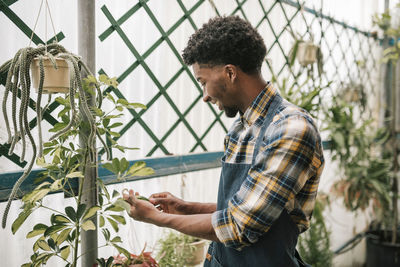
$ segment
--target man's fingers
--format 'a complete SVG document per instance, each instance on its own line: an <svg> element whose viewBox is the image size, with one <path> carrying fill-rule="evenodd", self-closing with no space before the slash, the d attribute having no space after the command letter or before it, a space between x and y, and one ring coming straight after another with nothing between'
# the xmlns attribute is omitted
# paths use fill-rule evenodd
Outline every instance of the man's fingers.
<svg viewBox="0 0 400 267"><path fill-rule="evenodd" d="M167 192L162 192L158 193L155 193L150 196L150 198L165 198L167 197L169 193Z"/></svg>
<svg viewBox="0 0 400 267"><path fill-rule="evenodd" d="M138 195L137 191L136 194L131 188L128 195L127 193L123 191L123 199L129 203L129 204L134 205L136 203L136 199L135 195Z"/></svg>

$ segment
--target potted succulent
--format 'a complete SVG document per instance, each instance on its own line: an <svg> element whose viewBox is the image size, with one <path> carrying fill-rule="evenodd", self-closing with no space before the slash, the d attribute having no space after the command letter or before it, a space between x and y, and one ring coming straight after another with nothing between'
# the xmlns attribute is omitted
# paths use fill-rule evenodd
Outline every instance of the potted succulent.
<svg viewBox="0 0 400 267"><path fill-rule="evenodd" d="M36 238L30 262L22 266L41 266L54 256L66 261L66 266L76 267L79 257L79 249L82 232L97 229L92 219L98 215L99 224L106 241L104 245L113 246L121 253L130 258L130 254L119 244L123 241L119 236L112 237L109 227L118 233L118 224L125 224L125 217L121 213L129 206L116 191L110 193L99 178L96 183L100 189L97 205L89 207L81 201L85 168L92 167L97 157L97 147L94 142L98 139L108 155L107 160L111 160L109 151L114 148L124 151L129 148L119 145L109 136L119 136L115 129L123 123L114 121L122 116L123 109L146 108L142 104L129 102L124 99L116 99L102 88L114 87L118 85L116 79L101 75L96 80L79 56L74 55L58 44L51 44L47 46L31 47L20 49L13 58L0 66L0 72L7 75L2 109L10 145L11 154L17 142L22 142L22 150L21 160L23 160L26 148L26 135L31 143L32 156L27 167L12 189L3 217L3 229L6 225L8 212L12 201L17 197L18 188L29 174L35 162L44 170L36 180L34 189L23 196L21 211L13 223L11 229L14 234L34 211L43 209L53 211L47 224L41 223L34 225L26 238ZM68 93L55 99L62 107L57 116L61 119L49 131L55 133L49 140L43 141L40 122L44 111L41 105L41 98L45 90L46 73L44 67L45 56L50 59L53 68L61 68L58 58L65 59L69 67ZM36 57L39 65L39 77L36 106L39 141L35 142L28 124L27 115L28 102L31 96L31 82L29 68ZM115 158L110 162L103 165L117 175L117 179L133 176L148 175L154 172L142 162L137 162L131 166L125 158ZM62 192L75 201L74 205L59 209L47 205L43 200L47 194L54 192ZM12 106L11 117L14 130L12 135L6 106L10 93ZM81 130L90 133L82 147L77 140ZM95 105L89 105L86 98L96 95ZM16 106L18 91L21 90L21 104L18 110ZM106 110L102 108L103 101L108 101L112 107ZM103 139L109 138L109 146ZM87 76L80 77L84 71Z"/></svg>

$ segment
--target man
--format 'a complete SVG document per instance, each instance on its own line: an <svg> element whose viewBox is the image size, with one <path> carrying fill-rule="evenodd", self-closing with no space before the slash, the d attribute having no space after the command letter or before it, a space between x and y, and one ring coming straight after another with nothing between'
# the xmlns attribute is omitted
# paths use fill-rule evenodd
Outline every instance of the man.
<svg viewBox="0 0 400 267"><path fill-rule="evenodd" d="M266 49L262 38L250 24L236 16L213 18L191 36L183 53L184 63L193 66L194 75L203 87L203 101L214 103L230 117L235 117L238 112L241 116L234 122L225 139L225 153L223 157L217 204L208 203L204 204L183 201L166 192L151 195L150 202L138 200L132 190L123 196L131 205L130 216L137 220L175 229L183 233L214 241L209 248L204 266L304 266L295 248L299 234L308 228L315 201L320 176L324 162L320 136L312 119L306 112L283 99L270 83L266 82L261 75L261 66L266 54ZM154 205L160 205L158 210Z"/></svg>

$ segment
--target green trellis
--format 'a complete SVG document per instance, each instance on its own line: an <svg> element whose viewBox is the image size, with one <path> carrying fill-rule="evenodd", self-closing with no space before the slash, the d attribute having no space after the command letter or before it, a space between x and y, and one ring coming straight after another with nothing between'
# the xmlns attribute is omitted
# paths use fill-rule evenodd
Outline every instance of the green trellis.
<svg viewBox="0 0 400 267"><path fill-rule="evenodd" d="M209 118L207 128L202 132L195 132L187 116L202 97L202 90L188 67L184 65L179 52L169 37L187 21L195 31L200 25L193 19L193 15L202 5L207 5L218 15L228 15L233 14L248 19L250 10L249 5L257 5L262 15L253 25L260 29L267 29L272 35L262 37L272 41L267 44L267 57L265 66L268 73L277 78L277 87L280 88L279 79L290 76L295 85L306 79L306 74L299 71L301 67L297 64L290 66L289 61L289 50L282 41L288 33L288 29L295 30L294 23L304 25L303 31L299 33L301 37L307 39L313 35L314 41L320 45L324 55L324 65L333 70L323 74L322 79L326 81L334 80L343 85L349 81L349 77L365 85L370 92L375 93L374 81L370 73L379 71L379 62L372 56L374 49L379 48L379 42L368 33L350 26L324 14L320 11L303 6L300 1L280 0L269 1L255 0L231 0L232 10L229 14L221 13L220 1L204 0L192 1L191 8L183 0L175 0L181 9L183 14L166 30L148 5L151 0L138 0L120 18L116 18L105 5L100 8L110 25L99 37L99 41L104 41L112 34L117 34L129 50L135 59L116 79L121 83L141 66L147 75L154 83L157 91L146 104L149 109L140 111L130 110L130 120L119 132L120 138L129 131L134 124L138 124L141 128L155 143L146 155L151 157L158 148L166 155L170 154L163 142L182 124L189 132L195 141L194 145L188 148L187 152L192 152L199 148L203 151L208 151L204 140L215 126L221 126L223 131L227 131L227 127L221 119L222 112L217 111L208 103L208 107L213 116ZM137 48L137 44L127 36L121 26L138 14L138 10L144 12L152 22L161 36L141 54ZM180 63L179 69L169 79L163 86L145 60L162 44L166 44ZM167 131L160 136L153 132L142 116L147 112L151 112L153 106L163 96L177 116L176 121L170 125ZM190 105L184 110L180 110L168 93L170 89L181 75L187 75L194 84L188 90L195 90L198 94ZM9 7L18 0L0 0L0 11L8 17L29 38L33 32ZM26 162L19 163L19 155L7 155L9 145L3 142L0 146L0 157L4 156L19 166L24 167ZM54 101L44 113L43 119L52 125L57 123L56 115L52 114L59 104ZM278 28L269 17L274 13L279 13L284 23ZM102 93L111 92L118 98L125 98L124 92L110 87ZM284 61L279 67L267 58L278 54ZM44 43L39 37L34 35L33 40L35 44ZM29 107L34 110L36 101L30 99ZM36 119L29 122L32 129L36 126ZM0 83L4 85L5 74L0 77ZM58 40L64 39L64 34L58 33ZM311 80L307 86L314 86L315 80ZM359 68L359 62L363 62L364 69ZM106 73L101 68L98 73Z"/></svg>
<svg viewBox="0 0 400 267"><path fill-rule="evenodd" d="M166 154L170 153L163 144L180 123L184 124L197 143L187 152L193 152L199 145L204 151L208 151L202 141L215 125L220 124L226 132L226 125L220 120L221 112L217 113L208 103L210 109L214 116L211 120L207 129L202 133L196 133L185 118L202 96L202 90L189 69L184 65L179 53L169 37L179 27L187 20L195 31L198 27L191 16L200 6L210 4L217 15L221 14L217 7L218 1L212 1L198 0L189 10L181 0L176 0L183 12L182 16L168 29L164 29L148 5L149 0L139 0L136 4L118 19L113 16L105 4L101 9L111 26L98 37L103 42L115 31L136 59L116 80L121 83L141 65L149 77L159 90L147 104L148 109L139 112L131 111L132 118L129 122L120 132L121 136L127 132L134 123L138 122L155 143L154 147L148 152L147 156L151 156L158 147ZM258 0L259 6L264 15L254 27L259 28L263 23L267 24L273 35L274 41L267 49L267 59L274 47L279 47L278 52L282 54L285 59L283 65L278 68L266 60L266 65L271 74L278 78L288 73L293 77L297 85L299 78L306 79L296 74L298 66L289 66L289 51L282 46L280 40L287 28L292 28L293 20L300 17L306 27L306 31L300 34L304 38L311 36L313 28L319 28L317 33L313 32L314 40L318 40L325 54L325 64L332 64L335 71L329 74L324 72L323 77L326 81L331 80L339 81L343 86L348 80L340 75L339 69L344 69L356 79L366 85L373 93L373 82L368 71L378 71L379 67L375 58L370 56L373 48L378 46L378 42L368 33L349 26L319 12L303 6L297 1L264 1ZM140 54L133 41L128 38L121 26L135 15L139 10L144 10L161 35L144 53ZM167 44L182 66L163 87L144 60L164 42ZM151 107L163 95L178 117L176 121L163 136L157 137L140 117L146 112L151 111ZM199 94L186 110L180 111L168 94L167 90L171 87L180 75L188 75L193 82L192 89L197 90ZM281 11L286 23L280 30L274 29L274 24L269 18L270 13L278 9ZM239 1L230 1L237 6L230 14L242 16L247 19L246 6L247 0ZM353 41L345 48L340 42L330 43L325 37L325 33L330 31L335 35L337 40L341 38ZM367 71L361 71L356 63L362 61L368 67ZM110 87L117 97L124 98L123 93ZM359 49L364 43L368 43L365 48ZM339 59L335 58L334 53L339 54ZM290 16L287 8L292 9ZM313 87L313 82L308 85Z"/></svg>

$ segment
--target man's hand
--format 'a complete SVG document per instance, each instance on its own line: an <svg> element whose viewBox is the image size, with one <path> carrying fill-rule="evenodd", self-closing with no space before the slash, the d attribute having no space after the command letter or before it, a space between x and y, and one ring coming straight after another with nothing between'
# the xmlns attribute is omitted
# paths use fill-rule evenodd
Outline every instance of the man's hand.
<svg viewBox="0 0 400 267"><path fill-rule="evenodd" d="M183 215L188 214L186 210L185 209L187 205L187 203L181 199L178 198L168 192L164 192L160 193L156 193L151 195L149 199L149 200L152 204L156 206L159 205L159 209L164 212L166 213Z"/></svg>
<svg viewBox="0 0 400 267"><path fill-rule="evenodd" d="M133 189L129 190L129 194L123 193L123 199L131 205L130 209L129 216L136 220L151 223L152 221L152 216L153 216L160 212L156 207L148 201L139 199L136 197L140 195L139 194L138 192L134 193Z"/></svg>

